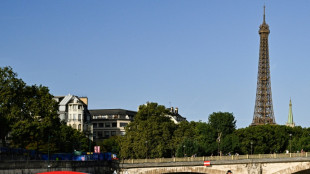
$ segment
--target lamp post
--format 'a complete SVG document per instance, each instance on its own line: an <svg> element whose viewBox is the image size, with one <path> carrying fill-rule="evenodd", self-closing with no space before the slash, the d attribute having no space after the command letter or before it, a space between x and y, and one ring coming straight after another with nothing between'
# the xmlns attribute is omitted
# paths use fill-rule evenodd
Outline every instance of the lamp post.
<svg viewBox="0 0 310 174"><path fill-rule="evenodd" d="M48 169L50 166L50 135L48 135Z"/></svg>
<svg viewBox="0 0 310 174"><path fill-rule="evenodd" d="M291 146L292 140L292 134L289 134L290 138L290 154L292 150L291 151L292 144Z"/></svg>
<svg viewBox="0 0 310 174"><path fill-rule="evenodd" d="M91 153L91 142L90 138L91 132L91 123L89 122L87 126L87 130L89 145L88 143L89 150L90 155Z"/></svg>
<svg viewBox="0 0 310 174"><path fill-rule="evenodd" d="M91 153L91 147L90 134L92 133L88 132L88 136L89 146L88 144L89 148L89 152Z"/></svg>
<svg viewBox="0 0 310 174"><path fill-rule="evenodd" d="M252 154L252 149L253 141L251 141L251 156Z"/></svg>
<svg viewBox="0 0 310 174"><path fill-rule="evenodd" d="M148 157L148 143L147 145L148 141L147 140L145 141L146 147L146 160Z"/></svg>
<svg viewBox="0 0 310 174"><path fill-rule="evenodd" d="M222 155L220 153L220 142L218 140L218 156Z"/></svg>
<svg viewBox="0 0 310 174"><path fill-rule="evenodd" d="M48 135L48 168L50 168L51 167L50 162L50 138L54 136L52 136Z"/></svg>

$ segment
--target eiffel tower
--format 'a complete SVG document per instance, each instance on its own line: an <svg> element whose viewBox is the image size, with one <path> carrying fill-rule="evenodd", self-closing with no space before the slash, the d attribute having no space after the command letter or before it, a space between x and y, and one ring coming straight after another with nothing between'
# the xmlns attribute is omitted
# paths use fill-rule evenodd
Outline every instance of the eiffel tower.
<svg viewBox="0 0 310 174"><path fill-rule="evenodd" d="M257 83L256 97L254 113L253 120L251 126L270 124L276 124L273 110L272 95L271 88L270 71L269 58L268 37L270 32L269 27L265 20L265 7L264 5L264 9L263 22L259 28L260 41L259 60L258 70Z"/></svg>

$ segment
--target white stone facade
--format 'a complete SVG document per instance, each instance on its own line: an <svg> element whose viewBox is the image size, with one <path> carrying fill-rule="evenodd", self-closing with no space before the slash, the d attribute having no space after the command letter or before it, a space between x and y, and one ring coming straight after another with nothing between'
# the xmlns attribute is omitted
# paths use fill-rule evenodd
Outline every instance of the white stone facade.
<svg viewBox="0 0 310 174"><path fill-rule="evenodd" d="M76 96L70 94L66 96L62 96L54 97L54 98L59 104L59 111L58 109L59 116L61 120L62 121L66 122L67 125L82 132L92 132L91 119L89 112L87 108L87 99L86 97L82 97L80 98Z"/></svg>

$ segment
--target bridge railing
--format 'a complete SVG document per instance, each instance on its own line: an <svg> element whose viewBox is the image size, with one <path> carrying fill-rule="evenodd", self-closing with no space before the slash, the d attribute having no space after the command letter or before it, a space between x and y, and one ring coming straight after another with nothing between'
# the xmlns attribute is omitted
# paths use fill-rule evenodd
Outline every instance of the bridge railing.
<svg viewBox="0 0 310 174"><path fill-rule="evenodd" d="M121 163L160 163L177 162L181 162L200 161L209 161L228 160L233 160L252 159L259 159L278 158L283 158L302 157L308 157L308 152L305 152L301 153L295 153L275 154L261 154L245 155L241 155L221 156L217 156L197 157L184 157L178 158L180 157L170 158L165 158L145 159L128 159L120 160Z"/></svg>

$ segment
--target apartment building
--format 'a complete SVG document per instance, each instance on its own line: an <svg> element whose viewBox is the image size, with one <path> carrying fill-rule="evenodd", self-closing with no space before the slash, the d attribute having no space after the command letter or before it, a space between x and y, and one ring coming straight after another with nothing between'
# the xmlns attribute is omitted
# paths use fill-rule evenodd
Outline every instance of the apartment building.
<svg viewBox="0 0 310 174"><path fill-rule="evenodd" d="M137 113L138 112L128 110L120 109L96 109L92 110L89 110L90 114L92 118L93 136L94 141L99 141L112 136L123 135L125 135L125 127L132 121L133 121L134 117Z"/></svg>
<svg viewBox="0 0 310 174"><path fill-rule="evenodd" d="M92 132L91 116L88 110L88 98L86 97L80 97L73 95L68 94L70 95L62 96L56 96L55 95L54 100L58 102L59 107L58 112L61 121L65 121L67 125L82 132Z"/></svg>

